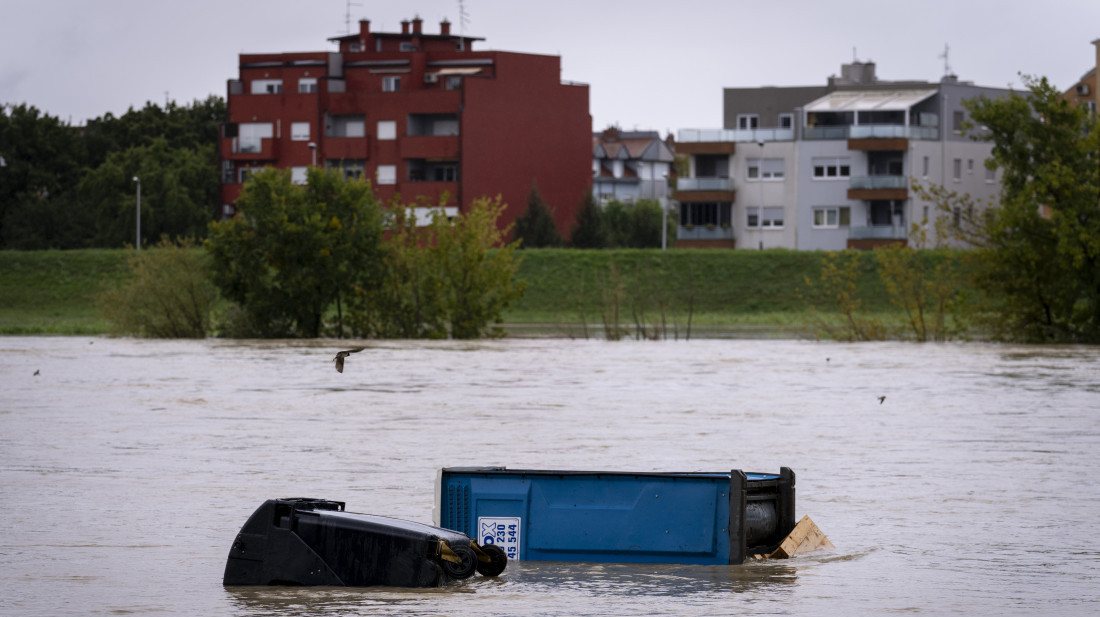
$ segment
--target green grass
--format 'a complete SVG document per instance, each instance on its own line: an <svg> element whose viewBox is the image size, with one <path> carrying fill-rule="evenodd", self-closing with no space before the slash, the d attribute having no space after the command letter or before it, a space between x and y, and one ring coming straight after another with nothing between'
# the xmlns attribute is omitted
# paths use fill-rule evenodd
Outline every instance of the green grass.
<svg viewBox="0 0 1100 617"><path fill-rule="evenodd" d="M125 250L96 250L71 251L0 251L0 334L99 334L109 331L109 324L96 313L95 298L99 293L128 274L126 259L130 252Z"/></svg>
<svg viewBox="0 0 1100 617"><path fill-rule="evenodd" d="M735 323L760 319L771 322L785 314L802 314L812 308L805 296L805 276L816 278L826 253L789 251L649 250L585 251L558 249L520 250L523 259L519 276L528 282L527 294L509 313L509 319L543 322L557 315L577 313L579 306L590 312L604 304L604 291L617 280L626 297L651 304L662 301L667 307L685 312L690 298L694 313L712 315L717 322L731 321ZM861 254L861 276L857 286L866 308L871 311L892 311L887 294L876 273L873 254Z"/></svg>
<svg viewBox="0 0 1100 617"><path fill-rule="evenodd" d="M685 333L689 316L694 337L722 332L749 335L786 335L812 332L817 319L830 316L831 307L815 307L805 296L805 277L817 278L826 253L793 251L653 250L584 251L561 249L522 250L519 277L527 282L526 296L505 315L506 330L521 333L525 328L577 337L586 321L590 328L598 326L614 304L606 290L619 289L619 321L624 324L665 322L668 336ZM0 334L58 334L79 335L108 333L111 325L97 313L95 301L98 294L130 275L126 258L134 253L128 249L62 251L0 251ZM878 277L873 254L861 254L858 292L865 310L886 321L896 322L899 317Z"/></svg>

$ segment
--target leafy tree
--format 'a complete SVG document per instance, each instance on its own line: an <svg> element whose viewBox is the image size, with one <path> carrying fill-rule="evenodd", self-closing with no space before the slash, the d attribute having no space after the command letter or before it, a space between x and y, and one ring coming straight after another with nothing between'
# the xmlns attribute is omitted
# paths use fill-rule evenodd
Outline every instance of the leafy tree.
<svg viewBox="0 0 1100 617"><path fill-rule="evenodd" d="M415 215L414 208L395 203L390 206L392 216L388 238L385 244L384 272L379 285L374 288L357 288L351 300L350 320L354 330L361 335L380 338L435 339L448 337L443 294L444 287L443 274L432 258L429 245L433 241L434 217L432 226L424 227Z"/></svg>
<svg viewBox="0 0 1100 617"><path fill-rule="evenodd" d="M194 249L194 241L189 239L173 242L163 237L159 244L148 250L133 253L130 259L131 277L126 283L101 295L98 299L100 310L120 333L160 338L203 338L209 330L211 311L217 296L216 290L205 274L206 254Z"/></svg>
<svg viewBox="0 0 1100 617"><path fill-rule="evenodd" d="M541 248L562 246L563 242L550 209L543 201L536 186L532 186L527 201L527 209L515 222L515 238L520 239L522 248Z"/></svg>
<svg viewBox="0 0 1100 617"><path fill-rule="evenodd" d="M382 214L368 182L360 180L344 180L337 170L309 169L305 185L291 184L289 170L266 169L248 180L237 203L239 211L235 219L211 224L206 246L212 257L212 278L225 297L241 305L256 332L266 336L320 337L325 313L336 305L338 334L343 334L343 303L354 289L372 289L377 285L382 261Z"/></svg>
<svg viewBox="0 0 1100 617"><path fill-rule="evenodd" d="M474 201L468 210L452 222L443 217L436 217L432 223L433 244L429 250L442 275L444 306L452 339L469 339L501 334L491 326L502 321L503 313L511 304L521 298L526 284L513 279L520 265L515 253L519 242L503 243L510 229L500 230L496 223L506 206L498 199L481 198Z"/></svg>
<svg viewBox="0 0 1100 617"><path fill-rule="evenodd" d="M977 138L993 142L992 164L1003 170L1000 205L976 208L974 202L945 191L928 191L928 198L938 205L942 230L975 247L973 261L979 286L987 292L989 301L985 311L992 334L998 338L1037 342L1100 343L1100 124L1095 117L1064 99L1046 79L1024 78L1030 94L993 100L982 98L966 102L974 123L983 127Z"/></svg>
<svg viewBox="0 0 1100 617"><path fill-rule="evenodd" d="M30 249L45 248L72 248L60 244L67 234L57 232L64 224L57 212L58 208L74 203L68 199L58 202L78 183L82 172L83 150L78 131L56 118L25 104L0 106L0 157L4 158L0 170L0 246ZM41 238L35 233L42 228Z"/></svg>
<svg viewBox="0 0 1100 617"><path fill-rule="evenodd" d="M143 185L143 228L148 239L166 235L204 237L207 223L215 218L218 202L217 129L225 117L225 103L217 96L182 107L170 102L163 109L151 103L117 118L109 114L88 122L85 127L72 127L25 104L0 107L0 237L0 247L29 249L113 246L134 241L134 188L131 178L139 174Z"/></svg>
<svg viewBox="0 0 1100 617"><path fill-rule="evenodd" d="M583 201L570 237L572 247L582 249L598 249L607 248L608 240L604 222L603 212L597 203L591 191L588 191Z"/></svg>
<svg viewBox="0 0 1100 617"><path fill-rule="evenodd" d="M147 145L134 147L122 152L112 153L104 163L86 175L77 187L84 210L94 213L93 242L95 246L118 246L136 241L136 186L132 178L139 177L141 182L141 231L143 239L162 236L204 238L208 225L215 217L213 206L218 190L217 176L208 162L210 145L195 149L170 148L166 139L156 138Z"/></svg>
<svg viewBox="0 0 1100 617"><path fill-rule="evenodd" d="M644 199L626 204L617 200L610 201L605 208L604 219L610 247L615 248L659 248L661 244L661 230L662 216L660 202L652 199Z"/></svg>
<svg viewBox="0 0 1100 617"><path fill-rule="evenodd" d="M887 335L886 327L877 319L867 315L856 288L862 266L860 253L849 250L838 252L827 252L822 262L822 269L818 280L805 276L805 294L799 293L816 309L824 308L835 311L843 316L843 321L839 324L823 315L818 316L818 327L824 335L835 340L854 341L883 340Z"/></svg>

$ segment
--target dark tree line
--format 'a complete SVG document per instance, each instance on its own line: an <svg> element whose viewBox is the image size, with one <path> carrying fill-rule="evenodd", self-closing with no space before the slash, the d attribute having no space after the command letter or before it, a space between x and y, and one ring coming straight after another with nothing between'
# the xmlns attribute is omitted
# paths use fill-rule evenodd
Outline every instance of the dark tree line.
<svg viewBox="0 0 1100 617"><path fill-rule="evenodd" d="M208 223L218 214L218 131L225 118L225 103L220 97L212 96L184 107L170 101L163 108L151 103L117 117L110 113L75 127L28 104L0 105L0 249L65 249L122 246L135 243L137 207L136 175L141 181L142 244L163 236L205 238Z"/></svg>

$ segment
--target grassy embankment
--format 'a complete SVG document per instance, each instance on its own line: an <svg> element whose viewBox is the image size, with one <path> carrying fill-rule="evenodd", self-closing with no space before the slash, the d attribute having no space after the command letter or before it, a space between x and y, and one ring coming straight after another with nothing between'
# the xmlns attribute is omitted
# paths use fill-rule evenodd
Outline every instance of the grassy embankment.
<svg viewBox="0 0 1100 617"><path fill-rule="evenodd" d="M625 337L636 337L640 325L669 338L685 336L690 321L692 337L720 333L730 335L763 336L811 330L819 315L804 297L806 276L817 278L825 253L786 251L625 250L617 251L524 250L519 277L528 282L525 297L505 316L509 331L520 333L533 324L545 333L573 336L597 335L605 320L617 315ZM96 312L95 298L102 290L127 277L127 249L110 250L52 251L29 252L0 251L0 334L96 334L109 332L109 324ZM873 255L866 253L857 286L865 309L891 321L898 318L875 271Z"/></svg>

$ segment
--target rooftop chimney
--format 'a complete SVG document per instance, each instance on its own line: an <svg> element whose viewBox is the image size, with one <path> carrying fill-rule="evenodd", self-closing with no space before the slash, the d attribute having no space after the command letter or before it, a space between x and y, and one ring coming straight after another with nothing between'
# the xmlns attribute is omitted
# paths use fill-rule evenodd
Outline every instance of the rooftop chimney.
<svg viewBox="0 0 1100 617"><path fill-rule="evenodd" d="M413 34L422 34L422 19L417 16L412 20L413 28Z"/></svg>
<svg viewBox="0 0 1100 617"><path fill-rule="evenodd" d="M402 34L409 34L409 28L410 22L407 20L402 20L401 24L402 28Z"/></svg>
<svg viewBox="0 0 1100 617"><path fill-rule="evenodd" d="M370 30L370 21L366 19L359 19L360 35L361 37L365 37L365 35L369 34Z"/></svg>
<svg viewBox="0 0 1100 617"><path fill-rule="evenodd" d="M441 35L446 36L450 35L450 29L451 23L445 18L440 24L440 31Z"/></svg>

